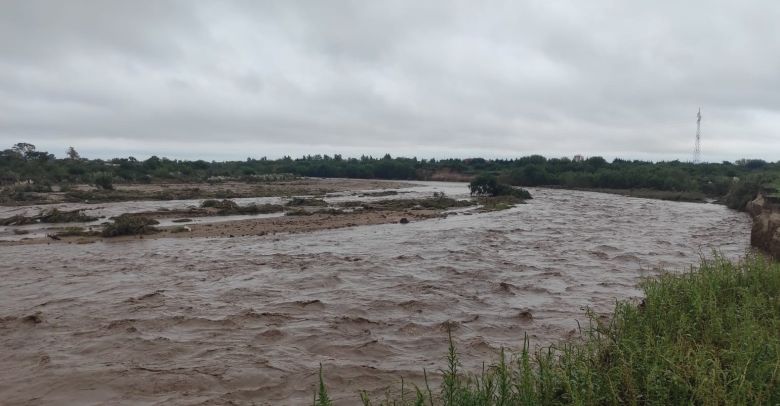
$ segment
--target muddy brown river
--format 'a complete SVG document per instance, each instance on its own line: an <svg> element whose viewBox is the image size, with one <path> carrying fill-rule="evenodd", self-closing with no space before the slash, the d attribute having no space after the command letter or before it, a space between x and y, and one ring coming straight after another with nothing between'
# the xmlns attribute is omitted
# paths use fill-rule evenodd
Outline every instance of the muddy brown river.
<svg viewBox="0 0 780 406"><path fill-rule="evenodd" d="M326 381L337 404L357 404L360 388L376 393L405 379L419 382L423 367L430 371L443 367L447 347L445 326L450 325L465 367L480 367L502 348L519 349L526 333L534 345L544 345L575 334L587 306L606 313L617 300L638 298L640 278L656 275L660 268L675 272L686 270L715 249L728 257L739 257L748 249L750 221L747 216L719 205L669 202L576 191L532 189L533 201L502 212L457 215L412 223L363 226L307 233L235 238L152 239L88 244L0 245L0 403L30 405L88 405L121 404L145 405L254 404L285 405L311 404L319 363L324 367ZM465 192L465 184L417 183L420 194L439 189L456 196Z"/></svg>

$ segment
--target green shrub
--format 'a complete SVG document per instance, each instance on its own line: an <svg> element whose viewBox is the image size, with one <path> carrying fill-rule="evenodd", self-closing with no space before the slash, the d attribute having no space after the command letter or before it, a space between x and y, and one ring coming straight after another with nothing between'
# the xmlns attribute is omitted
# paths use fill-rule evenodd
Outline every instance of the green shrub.
<svg viewBox="0 0 780 406"><path fill-rule="evenodd" d="M153 226L159 224L159 222L153 219L140 215L124 214L117 217L113 218L113 223L105 223L102 233L103 237L111 237L125 235L134 235L154 233L160 231Z"/></svg>
<svg viewBox="0 0 780 406"><path fill-rule="evenodd" d="M473 206L474 202L467 200L458 200L444 196L443 194L436 194L434 197L418 199L390 199L364 203L360 202L342 202L341 207L357 207L362 205L366 210L388 210L397 211L413 209L444 210L449 208Z"/></svg>
<svg viewBox="0 0 780 406"><path fill-rule="evenodd" d="M13 226L31 224L35 223L35 220L31 217L20 215L15 215L10 217L0 219L0 226Z"/></svg>
<svg viewBox="0 0 780 406"><path fill-rule="evenodd" d="M202 202L201 205L202 208L214 208L222 210L227 209L236 209L240 206L236 202L226 199L221 200L215 199L207 199Z"/></svg>
<svg viewBox="0 0 780 406"><path fill-rule="evenodd" d="M524 203L524 199L517 196L511 195L506 195L502 196L493 196L481 197L477 199L479 203L483 206L482 209L484 211L499 211L508 209L514 207L515 205Z"/></svg>
<svg viewBox="0 0 780 406"><path fill-rule="evenodd" d="M286 216L309 216L314 214L316 213L312 211L308 211L304 209L298 208L294 208L296 209L287 210L285 213Z"/></svg>
<svg viewBox="0 0 780 406"><path fill-rule="evenodd" d="M256 205L258 204L252 204L238 208L237 214L265 214L279 212L284 210L284 207L280 205L268 204Z"/></svg>
<svg viewBox="0 0 780 406"><path fill-rule="evenodd" d="M752 175L754 176L749 176L742 180L737 181L732 184L727 195L725 196L724 200L727 207L737 210L743 210L747 204L749 202L755 198L762 187L762 185L768 181L767 177Z"/></svg>
<svg viewBox="0 0 780 406"><path fill-rule="evenodd" d="M99 217L88 216L83 213L83 209L68 211L62 211L54 208L49 210L43 211L36 217L37 221L44 223L57 223L80 222L89 222L97 220Z"/></svg>
<svg viewBox="0 0 780 406"><path fill-rule="evenodd" d="M100 172L95 174L93 180L94 185L99 188L105 190L114 190L113 183L113 175L109 173L105 172Z"/></svg>
<svg viewBox="0 0 780 406"><path fill-rule="evenodd" d="M471 195L482 196L515 196L524 199L531 199L531 195L527 190L520 188L515 188L507 184L499 182L496 176L486 173L478 176L469 184L469 187Z"/></svg>
<svg viewBox="0 0 780 406"><path fill-rule="evenodd" d="M217 209L217 215L260 214L274 213L275 212L283 211L285 209L281 205L267 204L260 205L252 204L245 206L240 206L234 201L225 199L223 200L209 199L201 202L201 207Z"/></svg>
<svg viewBox="0 0 780 406"><path fill-rule="evenodd" d="M313 198L293 197L290 201L286 203L286 206L328 206L328 203L321 199Z"/></svg>

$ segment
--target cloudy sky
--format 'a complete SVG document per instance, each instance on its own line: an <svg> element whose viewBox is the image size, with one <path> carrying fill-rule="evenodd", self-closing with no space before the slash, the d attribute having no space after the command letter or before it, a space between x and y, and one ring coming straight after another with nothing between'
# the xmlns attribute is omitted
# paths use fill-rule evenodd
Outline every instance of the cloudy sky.
<svg viewBox="0 0 780 406"><path fill-rule="evenodd" d="M513 157L537 153L549 156L593 155L658 160L692 158L698 107L702 106L703 159L715 161L753 157L780 161L780 1L633 1L581 0L495 1L63 1L7 0L0 2L0 149L25 140L61 157L70 144L87 157L161 156L220 160L323 153L356 156L363 154L428 157Z"/></svg>

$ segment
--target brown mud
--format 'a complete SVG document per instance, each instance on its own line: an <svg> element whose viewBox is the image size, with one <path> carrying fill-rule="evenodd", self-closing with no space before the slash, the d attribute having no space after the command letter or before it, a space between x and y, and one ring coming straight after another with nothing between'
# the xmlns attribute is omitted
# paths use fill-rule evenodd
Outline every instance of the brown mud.
<svg viewBox="0 0 780 406"><path fill-rule="evenodd" d="M219 238L199 233L200 225L183 238L108 239L89 244L54 243L50 245L17 244L0 246L0 397L6 404L103 404L180 405L221 404L299 405L311 403L320 362L324 368L326 382L337 404L359 404L358 389L378 394L405 376L407 384L421 384L422 368L433 372L444 365L447 326L451 328L465 368L480 368L482 361L493 359L501 348L519 349L527 333L535 347L576 335L586 306L605 313L617 300L638 299L640 278L656 275L662 267L671 272L686 270L713 249L734 258L748 250L749 216L718 205L670 202L577 191L531 189L534 199L505 211L482 213L470 211L402 224L367 224L296 233L257 232L278 222L295 221L286 217L254 219L258 224ZM433 188L455 198L466 185L418 182L408 195L429 195ZM350 222L348 215L312 215L303 222ZM332 203L355 200L354 194L326 197Z"/></svg>

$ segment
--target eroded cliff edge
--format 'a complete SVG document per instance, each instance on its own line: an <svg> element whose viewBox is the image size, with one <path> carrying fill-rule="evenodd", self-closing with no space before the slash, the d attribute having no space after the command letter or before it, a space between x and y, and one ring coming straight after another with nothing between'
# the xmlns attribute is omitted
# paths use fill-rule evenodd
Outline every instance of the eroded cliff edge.
<svg viewBox="0 0 780 406"><path fill-rule="evenodd" d="M745 209L751 215L753 222L751 233L751 245L765 251L777 259L780 259L780 198L769 196L762 192L754 200L748 203Z"/></svg>

